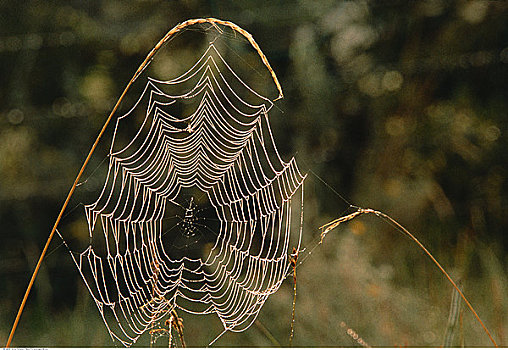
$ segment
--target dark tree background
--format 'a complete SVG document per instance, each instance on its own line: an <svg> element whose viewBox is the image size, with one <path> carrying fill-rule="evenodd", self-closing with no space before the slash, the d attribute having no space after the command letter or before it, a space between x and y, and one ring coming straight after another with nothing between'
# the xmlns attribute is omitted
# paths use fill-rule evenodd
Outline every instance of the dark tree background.
<svg viewBox="0 0 508 350"><path fill-rule="evenodd" d="M295 154L311 170L354 204L376 208L393 216L419 237L458 280L499 343L508 346L508 284L507 280L508 222L508 4L504 1L340 1L318 0L284 1L144 1L2 1L0 7L0 340L5 343L30 275L65 197L89 149L112 106L143 58L168 29L187 19L212 16L234 22L251 33L262 48L281 81L286 97L277 104L284 114L272 119L277 141L285 155ZM378 219L362 218L332 233L300 268L294 345L319 346L358 346L346 331L351 326L370 346L441 345L446 328L451 288L414 244ZM13 344L23 346L113 346L70 258L56 236L32 292ZM266 304L258 319L283 346L288 342L293 287L290 280ZM340 216L345 203L329 189L312 193L306 209L310 218L319 209L321 222ZM491 344L466 309L455 342L470 346ZM225 335L217 345L273 346L259 325L243 333ZM189 344L205 346L214 336L202 319L183 316ZM311 221L305 235L316 236L319 220ZM310 188L321 182L314 176L309 177Z"/></svg>

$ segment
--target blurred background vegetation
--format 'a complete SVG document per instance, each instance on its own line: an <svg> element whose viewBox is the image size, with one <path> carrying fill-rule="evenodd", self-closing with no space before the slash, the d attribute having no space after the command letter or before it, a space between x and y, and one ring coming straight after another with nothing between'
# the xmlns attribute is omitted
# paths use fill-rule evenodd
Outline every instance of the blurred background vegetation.
<svg viewBox="0 0 508 350"><path fill-rule="evenodd" d="M276 105L285 113L272 118L276 141L286 155L296 154L301 162L354 204L387 212L417 236L462 285L464 291L500 345L508 346L508 173L508 3L501 1L342 1L320 0L280 1L32 1L18 2L0 1L0 343L4 344L39 254L66 195L96 135L117 98L146 54L168 29L185 19L211 16L232 21L249 31L261 46L281 81L286 97ZM346 330L351 327L371 346L442 346L453 289L412 242L378 219L364 217L331 232L299 269L294 346L359 346ZM22 346L114 346L70 258L56 236L35 285L12 345ZM306 237L316 237L319 225L340 215L347 205L312 174L307 182L309 197L306 204ZM292 281L288 280L266 303L258 319L281 345L287 345L291 317ZM471 346L492 345L468 310L463 310L453 344ZM218 334L207 318L183 315L188 344L203 347ZM225 346L273 346L261 327L253 326L244 333L228 333L215 344ZM149 346L147 337L138 345Z"/></svg>

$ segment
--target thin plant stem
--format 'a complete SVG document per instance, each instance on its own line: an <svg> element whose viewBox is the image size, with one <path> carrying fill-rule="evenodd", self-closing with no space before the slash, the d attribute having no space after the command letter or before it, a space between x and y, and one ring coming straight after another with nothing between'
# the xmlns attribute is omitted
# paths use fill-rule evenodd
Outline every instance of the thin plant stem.
<svg viewBox="0 0 508 350"><path fill-rule="evenodd" d="M358 207L354 207L357 211L339 218L320 227L321 231L321 241L327 233L338 226L342 223L349 221L363 214L373 214L383 219L403 233L416 243L432 261L451 284L456 291L460 296L479 323L487 335L494 346L498 348L498 345L485 325L471 304L450 276L441 265L419 240L404 227L399 223L388 215L382 212L372 209L366 209Z"/></svg>
<svg viewBox="0 0 508 350"><path fill-rule="evenodd" d="M461 308L461 300L459 295L456 290L453 290L452 296L450 304L450 308L446 330L443 345L446 348L453 347L453 344L456 332L457 325L460 314ZM458 285L461 286L459 281Z"/></svg>
<svg viewBox="0 0 508 350"><path fill-rule="evenodd" d="M172 322L171 318L168 323L167 321L168 329L168 348L171 348L172 346L172 324L171 320Z"/></svg>
<svg viewBox="0 0 508 350"><path fill-rule="evenodd" d="M44 258L58 226L62 218L64 212L67 207L70 200L87 165L99 142L114 114L118 108L126 93L131 85L134 81L134 77L133 77L118 100L98 135L81 168L73 184L61 209L40 256L31 278L20 306L15 320L10 332L9 337L5 346L6 348L10 347L11 342L24 309L27 300Z"/></svg>
<svg viewBox="0 0 508 350"><path fill-rule="evenodd" d="M295 313L296 306L297 284L297 276L296 271L298 255L298 251L294 247L290 259L291 265L293 269L293 296L292 311L291 326L290 330L289 347L292 347L292 343L294 335Z"/></svg>
<svg viewBox="0 0 508 350"><path fill-rule="evenodd" d="M296 266L294 267L293 282L293 296L292 313L291 326L289 343L289 347L292 347L292 343L294 336L295 313L296 305L297 283L296 274Z"/></svg>
<svg viewBox="0 0 508 350"><path fill-rule="evenodd" d="M177 315L176 309L173 309L171 313L172 315L172 325L176 330L178 334L182 347L186 348L186 343L184 338L183 329L183 322L181 318L179 318L178 313Z"/></svg>
<svg viewBox="0 0 508 350"><path fill-rule="evenodd" d="M269 339L273 346L277 347L281 347L281 345L273 335L263 324L259 319L256 319L256 320L254 323L255 326Z"/></svg>

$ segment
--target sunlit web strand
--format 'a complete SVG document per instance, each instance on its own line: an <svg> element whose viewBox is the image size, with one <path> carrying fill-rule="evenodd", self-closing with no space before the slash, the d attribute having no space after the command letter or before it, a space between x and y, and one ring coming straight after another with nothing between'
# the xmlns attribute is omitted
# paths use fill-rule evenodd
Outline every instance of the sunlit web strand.
<svg viewBox="0 0 508 350"><path fill-rule="evenodd" d="M278 289L289 271L290 245L299 249L303 216L303 184L305 177L300 172L294 159L284 163L277 151L267 115L273 103L250 88L231 68L212 43L197 62L181 76L170 80L148 78L143 92L130 111L117 119L111 144L108 170L103 187L96 201L84 207L91 244L81 253L72 256L97 306L111 336L128 346L176 307L197 314L215 313L221 321L225 330L242 331L252 324L267 298ZM182 190L196 188L205 193L220 223L208 254L197 258L184 255L178 258L173 258L163 240L165 212L172 207L182 211ZM144 112L144 119L134 136L123 146L116 145L121 123L128 123L140 109ZM300 229L292 238L293 197L301 192ZM194 104L194 112L187 115L173 115L169 109L180 101ZM228 77L244 89L255 102L246 102L228 81Z"/></svg>

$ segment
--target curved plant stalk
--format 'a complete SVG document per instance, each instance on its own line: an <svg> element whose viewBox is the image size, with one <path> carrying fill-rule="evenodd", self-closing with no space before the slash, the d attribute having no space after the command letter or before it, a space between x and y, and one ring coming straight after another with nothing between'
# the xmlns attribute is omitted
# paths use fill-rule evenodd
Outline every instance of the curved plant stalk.
<svg viewBox="0 0 508 350"><path fill-rule="evenodd" d="M289 347L292 347L292 343L294 335L295 313L296 304L297 288L297 276L296 272L298 257L298 250L294 247L291 255L290 258L290 263L293 270L293 293L292 312L290 332L289 345Z"/></svg>
<svg viewBox="0 0 508 350"><path fill-rule="evenodd" d="M105 131L111 120L129 89L139 76L148 66L162 46L170 40L174 35L187 27L197 24L204 24L208 23L215 27L220 34L223 31L217 25L226 26L239 33L246 38L256 51L260 57L263 63L269 71L280 95L275 100L283 98L283 94L281 86L265 55L253 38L252 35L234 23L214 18L199 18L185 21L172 28L154 47L149 53L126 86L105 122L80 169L74 182L59 213L40 256L29 283L20 306L5 347L9 348L27 300L35 280L47 251L70 200L88 163Z"/></svg>
<svg viewBox="0 0 508 350"><path fill-rule="evenodd" d="M254 324L266 337L272 344L273 347L282 347L280 343L259 319L258 317L254 323Z"/></svg>
<svg viewBox="0 0 508 350"><path fill-rule="evenodd" d="M459 295L456 290L453 290L450 306L450 308L446 330L443 345L446 348L453 347L453 342L455 337L458 321L461 314L461 300ZM460 288L461 286L460 279L458 284Z"/></svg>
<svg viewBox="0 0 508 350"><path fill-rule="evenodd" d="M498 347L490 332L485 325L471 304L454 281L441 265L419 240L398 222L385 213L376 210L350 206L356 209L356 211L350 214L343 216L328 223L320 227L321 231L321 242L327 233L343 223L351 220L363 214L373 214L385 220L407 236L417 244L432 261L451 284L455 290L460 296L474 316L480 324L494 346Z"/></svg>

